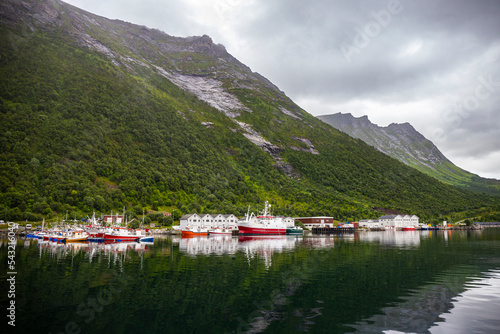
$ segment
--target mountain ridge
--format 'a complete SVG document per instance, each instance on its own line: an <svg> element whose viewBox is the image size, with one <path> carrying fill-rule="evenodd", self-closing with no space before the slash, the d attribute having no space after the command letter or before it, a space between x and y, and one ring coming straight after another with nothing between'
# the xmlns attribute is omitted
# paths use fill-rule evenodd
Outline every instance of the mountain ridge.
<svg viewBox="0 0 500 334"><path fill-rule="evenodd" d="M430 219L439 215L499 205L495 198L472 193L442 184L320 121L299 107L272 83L240 62L207 36L173 37L158 30L97 16L56 0L5 0L0 5L0 109L0 141L3 150L0 154L0 210L13 220L53 217L67 210L71 215L96 210L102 212L125 207L136 214L145 209L205 213L222 212L243 214L249 206L269 200L278 214L297 215L331 215L343 220L377 217L376 207L399 210Z"/></svg>
<svg viewBox="0 0 500 334"><path fill-rule="evenodd" d="M409 123L392 123L385 127L372 123L367 116L355 117L349 113L338 113L318 116L319 119L339 130L355 138L360 139L384 153L437 179L446 183L478 192L483 192L500 195L500 181L492 179L486 179L462 169L453 164L434 144L420 133Z"/></svg>

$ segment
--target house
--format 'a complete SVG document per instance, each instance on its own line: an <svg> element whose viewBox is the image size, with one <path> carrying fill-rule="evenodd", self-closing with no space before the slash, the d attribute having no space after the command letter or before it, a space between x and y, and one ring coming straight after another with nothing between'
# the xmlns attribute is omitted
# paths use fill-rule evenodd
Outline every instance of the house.
<svg viewBox="0 0 500 334"><path fill-rule="evenodd" d="M122 215L105 215L101 218L103 219L104 223L114 225L119 225L124 222L124 216Z"/></svg>
<svg viewBox="0 0 500 334"><path fill-rule="evenodd" d="M225 219L224 215L220 214L214 214L213 217L213 221L214 227L224 227L225 225Z"/></svg>
<svg viewBox="0 0 500 334"><path fill-rule="evenodd" d="M318 216L320 217L300 217L294 218L295 221L299 221L307 228L319 227L323 227L327 226L332 227L333 225L333 217L324 217Z"/></svg>
<svg viewBox="0 0 500 334"><path fill-rule="evenodd" d="M202 214L198 216L200 217L200 219L201 227L210 228L214 227L213 226L213 216L210 214Z"/></svg>
<svg viewBox="0 0 500 334"><path fill-rule="evenodd" d="M359 227L375 228L379 228L382 227L379 221L380 220L362 219L364 220L359 220Z"/></svg>
<svg viewBox="0 0 500 334"><path fill-rule="evenodd" d="M224 220L222 226L224 227L230 227L235 229L237 228L238 218L233 214L227 214L223 215ZM225 223L225 226L224 225Z"/></svg>
<svg viewBox="0 0 500 334"><path fill-rule="evenodd" d="M380 225L384 227L391 227L396 229L400 229L404 227L414 226L415 227L419 225L419 219L417 216L413 215L412 216L408 215L386 215L379 218Z"/></svg>
<svg viewBox="0 0 500 334"><path fill-rule="evenodd" d="M212 214L201 214L199 215L195 213L193 214L186 214L180 218L180 229L183 229L187 226L196 226L208 228L224 227L226 228L231 227L235 229L237 228L238 218L233 214Z"/></svg>
<svg viewBox="0 0 500 334"><path fill-rule="evenodd" d="M201 219L199 215L195 213L193 214L189 214L183 215L180 219L180 227L181 229L185 229L186 226L201 226Z"/></svg>

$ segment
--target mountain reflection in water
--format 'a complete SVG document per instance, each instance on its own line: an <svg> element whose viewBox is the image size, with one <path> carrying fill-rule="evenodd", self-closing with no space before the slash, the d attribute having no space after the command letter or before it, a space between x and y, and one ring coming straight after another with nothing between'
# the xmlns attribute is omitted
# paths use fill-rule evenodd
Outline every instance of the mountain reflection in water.
<svg viewBox="0 0 500 334"><path fill-rule="evenodd" d="M112 244L90 243L61 244L25 239L18 239L15 258L20 259L16 283L19 287L16 304L20 305L18 316L20 332L63 332L67 324L76 323L81 332L104 333L285 333L308 332L317 333L494 333L500 326L500 228L480 231L407 231L359 232L347 235L315 236L212 236L185 238L178 236L159 237L149 244L133 242ZM100 298L104 301L89 323L85 306ZM7 262L7 239L0 239L0 260Z"/></svg>

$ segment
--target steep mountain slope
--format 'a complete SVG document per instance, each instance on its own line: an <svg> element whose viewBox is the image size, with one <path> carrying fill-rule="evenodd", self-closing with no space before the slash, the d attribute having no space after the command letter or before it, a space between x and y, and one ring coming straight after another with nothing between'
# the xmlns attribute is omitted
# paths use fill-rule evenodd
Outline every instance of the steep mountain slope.
<svg viewBox="0 0 500 334"><path fill-rule="evenodd" d="M357 118L350 114L335 113L337 114L317 116L321 120L339 130L355 138L360 139L384 153L398 160L446 183L465 188L476 192L496 194L500 195L500 180L486 179L459 168L446 158L434 144L413 128L409 123L399 124L393 123L386 127L381 127L373 123L365 116Z"/></svg>
<svg viewBox="0 0 500 334"><path fill-rule="evenodd" d="M0 3L0 189L0 210L8 219L19 220L49 217L67 212L71 216L96 210L102 212L125 207L133 213L142 213L142 208L197 212L227 212L243 215L249 204L256 205L267 199L274 203L275 214L303 215L328 214L342 220L379 216L371 207L385 207L428 217L464 210L499 205L496 198L470 193L441 183L332 128L301 109L273 84L241 63L206 36L182 38L170 36L160 31L94 15L56 0L7 0Z"/></svg>

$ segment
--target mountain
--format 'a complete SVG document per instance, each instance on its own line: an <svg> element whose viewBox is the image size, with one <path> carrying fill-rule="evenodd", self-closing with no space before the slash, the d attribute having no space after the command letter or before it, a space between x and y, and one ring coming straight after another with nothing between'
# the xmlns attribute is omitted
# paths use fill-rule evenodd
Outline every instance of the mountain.
<svg viewBox="0 0 500 334"><path fill-rule="evenodd" d="M398 160L446 183L481 193L500 194L500 180L482 178L477 175L464 170L458 167L445 157L433 143L417 131L408 123L399 124L393 123L384 128L372 123L367 116L357 118L350 114L335 113L337 114L317 116L321 120L337 129L374 147L380 151Z"/></svg>
<svg viewBox="0 0 500 334"><path fill-rule="evenodd" d="M131 215L140 215L144 209L154 211L175 211L175 215L191 212L244 214L250 204L255 211L268 199L273 205L274 214L301 216L312 215L330 215L342 220L377 217L381 214L373 208L394 209L429 219L458 212L498 207L498 198L474 193L444 184L329 126L300 108L271 82L231 56L223 46L214 43L209 36L174 37L158 30L97 16L57 0L4 0L0 4L0 210L6 219L17 220L63 217L126 209Z"/></svg>

